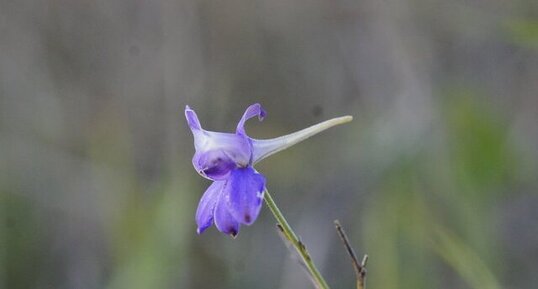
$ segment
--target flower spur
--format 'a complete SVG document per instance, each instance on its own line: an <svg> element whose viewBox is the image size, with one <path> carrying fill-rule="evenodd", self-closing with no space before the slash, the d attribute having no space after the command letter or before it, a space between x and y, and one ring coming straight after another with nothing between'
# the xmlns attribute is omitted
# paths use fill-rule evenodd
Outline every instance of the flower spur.
<svg viewBox="0 0 538 289"><path fill-rule="evenodd" d="M238 234L240 225L251 225L257 218L261 209L265 190L265 177L256 171L253 166L258 162L271 155L287 148L333 126L350 121L353 117L347 116L331 119L287 135L271 139L262 140L250 138L246 133L244 127L246 120L257 116L261 122L265 116L265 112L260 104L253 104L247 108L239 122L235 133L227 133L208 131L203 129L194 110L186 106L185 113L188 124L194 136L195 153L192 162L195 169L202 176L213 181L203 195L198 206L196 213L197 232L200 234L214 223L219 231L234 237Z"/></svg>

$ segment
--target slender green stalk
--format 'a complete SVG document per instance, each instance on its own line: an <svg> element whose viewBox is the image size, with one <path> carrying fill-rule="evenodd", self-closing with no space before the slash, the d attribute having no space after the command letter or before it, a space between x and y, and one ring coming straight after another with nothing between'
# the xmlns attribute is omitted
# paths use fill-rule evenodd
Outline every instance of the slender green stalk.
<svg viewBox="0 0 538 289"><path fill-rule="evenodd" d="M284 236L291 244L296 250L301 257L303 262L310 274L315 284L318 289L328 289L330 288L316 267L305 246L299 239L284 217L283 215L275 203L269 192L265 189L265 196L264 198L267 205L273 214L277 221L279 226L278 226Z"/></svg>

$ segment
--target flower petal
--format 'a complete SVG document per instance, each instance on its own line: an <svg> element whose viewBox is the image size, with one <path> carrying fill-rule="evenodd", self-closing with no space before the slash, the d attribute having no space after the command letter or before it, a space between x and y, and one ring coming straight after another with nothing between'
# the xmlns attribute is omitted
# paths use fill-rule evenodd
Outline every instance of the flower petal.
<svg viewBox="0 0 538 289"><path fill-rule="evenodd" d="M224 188L223 196L227 196L226 198L228 206L230 212L240 223L248 225L252 224L257 218L262 206L263 197L265 189L265 177L257 172L251 167L247 167L243 168L238 168L232 171L225 189Z"/></svg>
<svg viewBox="0 0 538 289"><path fill-rule="evenodd" d="M199 203L196 213L195 217L198 228L197 229L197 233L200 234L206 229L211 226L213 219L215 206L219 198L224 186L226 182L224 181L215 181L209 186L203 195Z"/></svg>
<svg viewBox="0 0 538 289"><path fill-rule="evenodd" d="M189 126L193 131L196 130L201 130L202 128L199 121L197 116L194 110L193 110L187 105L185 109L185 115Z"/></svg>
<svg viewBox="0 0 538 289"><path fill-rule="evenodd" d="M257 103L248 107L245 112L238 124L236 132L237 134L246 135L246 133L244 129L244 125L247 120L253 117L258 116L259 121L262 121L266 114L265 110L263 109L259 103Z"/></svg>
<svg viewBox="0 0 538 289"><path fill-rule="evenodd" d="M229 182L226 182L224 189L219 198L215 206L214 213L214 221L217 228L220 232L230 235L235 238L239 232L240 225L238 221L233 217L229 211L228 206L226 201L227 197L226 192Z"/></svg>
<svg viewBox="0 0 538 289"><path fill-rule="evenodd" d="M245 136L229 133L223 133L200 130L201 131L193 131L195 147L196 151L192 161L195 168L202 176L214 180L219 180L226 179L231 170L238 166L245 167L251 162L252 153L250 139Z"/></svg>
<svg viewBox="0 0 538 289"><path fill-rule="evenodd" d="M200 153L195 153L193 160L193 165L196 169L200 175L212 180L223 180L227 178L231 170L236 169L236 162L227 155L225 151L218 149Z"/></svg>
<svg viewBox="0 0 538 289"><path fill-rule="evenodd" d="M195 153L192 160L193 165L198 173L207 178L213 180L221 180L226 179L230 171L238 166L247 166L250 162L252 158L252 153L250 140L246 135L231 133L227 133L207 131L203 129L194 110L186 105L185 113L188 124L192 132L194 140ZM256 111L255 107L250 111Z"/></svg>

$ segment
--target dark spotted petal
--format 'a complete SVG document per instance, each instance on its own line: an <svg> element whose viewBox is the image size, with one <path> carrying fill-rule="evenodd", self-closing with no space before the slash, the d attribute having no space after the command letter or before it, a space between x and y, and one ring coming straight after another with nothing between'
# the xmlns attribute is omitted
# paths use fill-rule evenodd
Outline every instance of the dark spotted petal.
<svg viewBox="0 0 538 289"><path fill-rule="evenodd" d="M226 200L228 197L226 194L228 188L229 182L226 182L222 192L215 206L214 213L214 221L216 226L219 231L225 234L231 235L233 237L237 236L239 232L239 228L240 226L238 221L230 214Z"/></svg>
<svg viewBox="0 0 538 289"><path fill-rule="evenodd" d="M237 134L246 135L244 128L245 122L249 119L253 117L257 116L260 121L265 117L266 113L263 109L260 104L256 103L248 107L245 112L238 124L236 132Z"/></svg>
<svg viewBox="0 0 538 289"><path fill-rule="evenodd" d="M262 206L263 196L265 188L265 180L264 176L258 173L251 167L247 167L243 168L238 168L232 171L228 179L228 183L223 192L223 196L229 195L226 199L231 215L242 224L250 225L256 220Z"/></svg>
<svg viewBox="0 0 538 289"><path fill-rule="evenodd" d="M208 151L203 153L195 153L193 160L193 164L197 171L203 176L209 179L214 180L223 180L227 178L231 170L233 170L236 166L236 162L233 160L222 150L217 149L217 150Z"/></svg>
<svg viewBox="0 0 538 289"><path fill-rule="evenodd" d="M197 233L200 234L206 229L211 226L213 220L214 214L215 206L221 194L223 188L225 184L225 181L215 181L209 186L203 195L200 201L197 209L195 218L198 227L197 229Z"/></svg>

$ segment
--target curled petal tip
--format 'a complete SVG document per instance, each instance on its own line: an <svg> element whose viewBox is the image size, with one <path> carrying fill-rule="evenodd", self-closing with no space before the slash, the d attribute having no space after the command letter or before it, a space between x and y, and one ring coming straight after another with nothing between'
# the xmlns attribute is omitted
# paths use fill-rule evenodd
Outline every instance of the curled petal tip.
<svg viewBox="0 0 538 289"><path fill-rule="evenodd" d="M246 110L238 124L236 132L243 135L245 134L244 126L246 121L251 118L257 116L260 121L262 121L267 113L265 111L259 103L255 103L255 104L250 105Z"/></svg>
<svg viewBox="0 0 538 289"><path fill-rule="evenodd" d="M261 105L262 104L257 103L255 104L254 104L259 110L258 119L261 121L265 118L266 114L266 112Z"/></svg>

